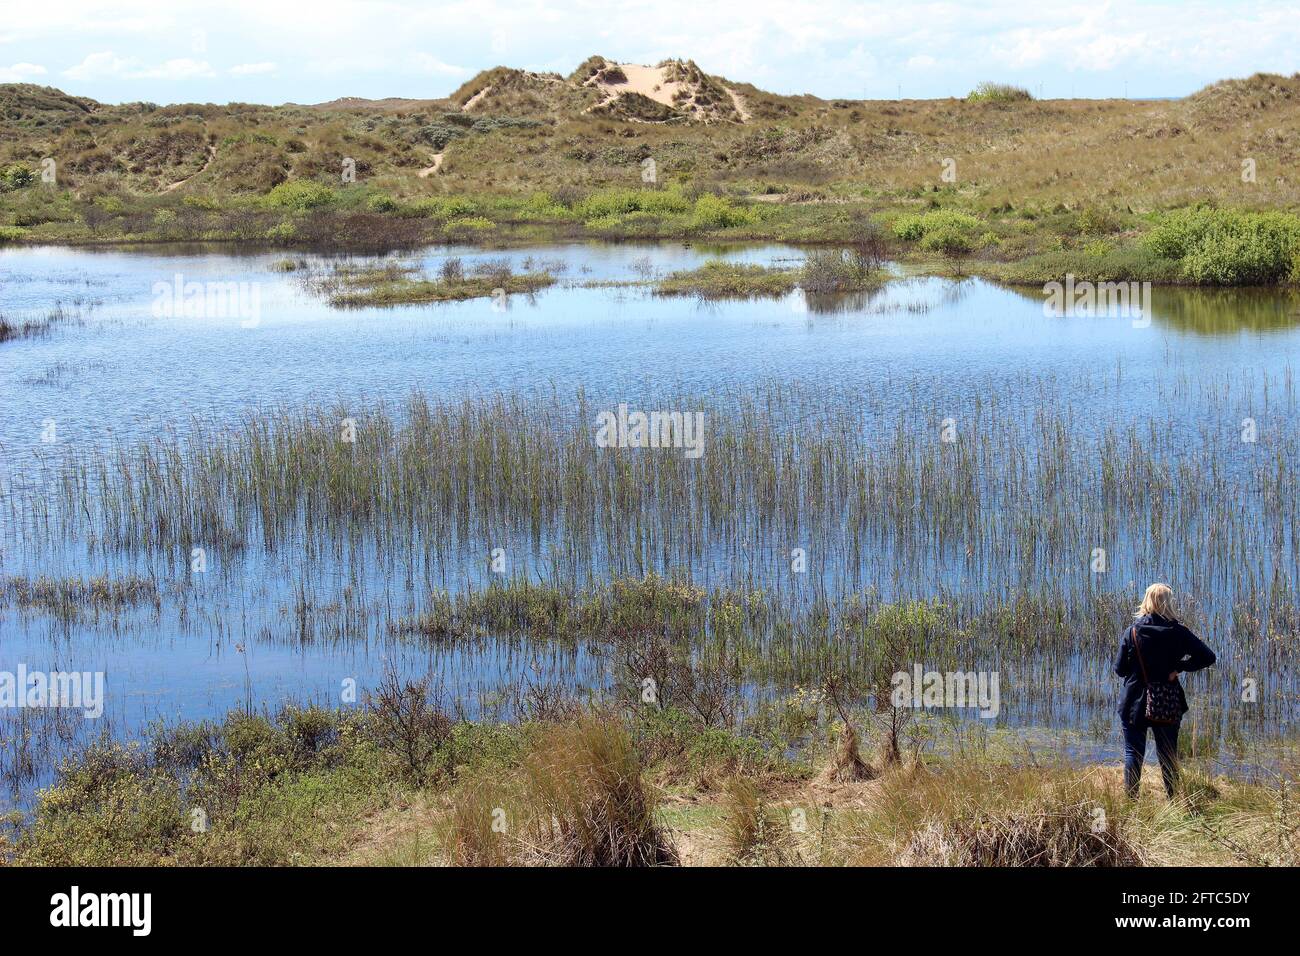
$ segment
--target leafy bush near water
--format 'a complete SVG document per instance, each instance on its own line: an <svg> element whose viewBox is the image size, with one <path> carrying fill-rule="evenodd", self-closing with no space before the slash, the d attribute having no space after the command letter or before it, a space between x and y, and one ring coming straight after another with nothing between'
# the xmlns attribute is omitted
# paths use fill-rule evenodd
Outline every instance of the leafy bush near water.
<svg viewBox="0 0 1300 956"><path fill-rule="evenodd" d="M1195 283L1218 285L1266 285L1300 278L1300 218L1294 214L1270 211L1261 213L1203 208L1174 211L1162 216L1144 239L1144 245L1158 256L1180 262L1183 277Z"/></svg>
<svg viewBox="0 0 1300 956"><path fill-rule="evenodd" d="M636 212L643 212L661 215L679 214L689 212L693 205L680 188L656 189L641 189L609 188L596 191L576 204L575 210L583 219L597 219L601 217L623 215Z"/></svg>
<svg viewBox="0 0 1300 956"><path fill-rule="evenodd" d="M678 186L664 189L638 189L612 188L599 190L576 203L574 209L577 215L596 228L607 228L618 224L621 217L641 213L664 217L689 215L687 227L691 229L716 229L755 224L760 219L757 211L738 205L726 198L709 194L702 195L693 200Z"/></svg>
<svg viewBox="0 0 1300 956"><path fill-rule="evenodd" d="M291 180L274 187L265 197L265 203L271 207L303 211L325 207L334 203L337 197L335 191L329 187L310 180Z"/></svg>
<svg viewBox="0 0 1300 956"><path fill-rule="evenodd" d="M754 224L759 220L756 211L737 206L725 198L705 194L695 201L690 224L692 229L707 229L728 228Z"/></svg>
<svg viewBox="0 0 1300 956"><path fill-rule="evenodd" d="M969 252L974 246L976 233L983 228L983 223L974 216L952 210L937 209L921 214L901 217L893 224L893 232L898 238L909 241L919 241L922 248L947 254L958 254Z"/></svg>

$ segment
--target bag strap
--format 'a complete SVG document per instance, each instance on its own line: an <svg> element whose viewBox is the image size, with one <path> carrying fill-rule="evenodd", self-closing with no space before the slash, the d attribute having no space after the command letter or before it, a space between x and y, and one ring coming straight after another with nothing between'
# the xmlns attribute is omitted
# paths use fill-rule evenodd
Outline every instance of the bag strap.
<svg viewBox="0 0 1300 956"><path fill-rule="evenodd" d="M1131 629L1131 639L1137 654L1138 659L1144 682L1149 686L1150 682L1146 672L1139 645L1136 635L1136 624Z"/></svg>

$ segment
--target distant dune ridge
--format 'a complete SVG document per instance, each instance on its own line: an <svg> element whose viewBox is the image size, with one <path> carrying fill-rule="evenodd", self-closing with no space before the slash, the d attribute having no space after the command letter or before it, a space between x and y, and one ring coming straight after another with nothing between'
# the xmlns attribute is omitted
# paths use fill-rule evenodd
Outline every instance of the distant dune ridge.
<svg viewBox="0 0 1300 956"><path fill-rule="evenodd" d="M445 97L369 99L346 97L315 105L105 103L32 84L0 84L0 241L243 239L307 242L346 234L315 221L329 212L348 216L361 237L416 243L467 232L554 232L572 219L584 234L656 237L715 226L753 237L822 241L846 236L852 214L886 221L944 206L980 220L960 242L932 241L932 246L1002 261L1092 243L1097 255L1132 242L1148 214L1208 201L1256 210L1299 208L1300 77L1264 74L1218 82L1180 100L1039 100L994 76L961 99L850 100L778 94L706 71L690 58L636 64L589 56L568 76L499 66L482 71ZM586 203L595 190L652 186L688 190L670 210L670 194L651 210L639 195ZM57 192L34 188L49 159L57 166ZM763 208L736 211L712 196ZM162 194L170 199L165 211L148 204ZM694 208L699 193L712 193L702 209Z"/></svg>

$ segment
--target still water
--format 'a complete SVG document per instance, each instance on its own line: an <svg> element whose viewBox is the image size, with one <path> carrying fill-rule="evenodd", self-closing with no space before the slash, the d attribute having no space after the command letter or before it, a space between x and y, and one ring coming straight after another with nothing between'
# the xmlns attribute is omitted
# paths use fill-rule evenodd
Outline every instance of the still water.
<svg viewBox="0 0 1300 956"><path fill-rule="evenodd" d="M489 711L500 689L532 674L561 674L577 686L600 683L602 663L585 648L538 647L514 640L443 649L387 640L385 616L336 640L297 641L291 623L296 590L308 579L321 595L352 593L397 615L420 605L418 580L394 583L393 564L378 554L333 561L315 555L308 575L301 555L250 551L197 580L174 555L108 555L84 541L37 541L21 520L19 501L43 494L60 457L186 431L196 419L219 426L265 408L400 406L415 391L438 401L493 394L543 394L562 402L580 393L595 407L647 404L664 395L724 396L789 386L842 396L871 392L876 413L904 417L922 393L928 406L961 414L995 400L999 415L1030 423L1045 398L1068 412L1080 432L1140 423L1193 444L1240 427L1238 407L1277 410L1300 348L1300 313L1294 293L1155 290L1149 317L1047 316L1038 290L1012 290L982 281L908 276L901 271L877 293L810 302L800 290L779 299L712 302L654 296L646 281L714 259L794 267L804 255L795 248L577 244L506 251L442 247L400 257L434 275L444 259L507 260L516 272L547 268L560 282L534 296L386 308L336 309L308 290L301 277L326 258L202 249L101 250L54 248L0 250L0 315L17 322L64 314L46 333L0 343L0 579L139 574L159 582L160 603L63 619L8 602L0 608L0 671L18 667L104 672L106 725L129 736L151 720L218 716L234 706L307 698L336 704L344 681L355 681L362 693L387 669L439 675L473 714ZM159 306L167 290L191 283L235 283L243 303L218 315L174 314ZM1101 692L1096 703L1056 716L1026 709L1008 722L1078 730L1102 720L1110 705ZM1295 689L1289 661L1271 660L1272 684ZM482 563L467 553L463 571L442 572L452 587ZM1264 428L1292 429L1294 420L1272 413ZM1289 708L1268 729L1285 734ZM1106 667L1104 660L1087 671L1095 684Z"/></svg>

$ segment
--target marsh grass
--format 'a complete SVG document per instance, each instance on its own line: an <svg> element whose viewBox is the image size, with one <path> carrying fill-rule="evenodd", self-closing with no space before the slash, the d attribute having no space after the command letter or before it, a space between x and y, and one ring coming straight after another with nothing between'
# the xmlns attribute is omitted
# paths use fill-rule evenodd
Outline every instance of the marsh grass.
<svg viewBox="0 0 1300 956"><path fill-rule="evenodd" d="M317 270L302 277L303 285L337 307L368 307L457 301L513 294L531 295L554 284L557 279L549 272L530 272L516 275L505 260L477 263L467 272L459 259L452 258L442 262L438 279L425 278L412 263L397 262L369 268L338 264L330 271Z"/></svg>
<svg viewBox="0 0 1300 956"><path fill-rule="evenodd" d="M800 275L800 286L811 295L825 295L865 291L881 285L884 279L881 269L882 259L871 248L863 245L857 245L844 249L812 249L807 254Z"/></svg>
<svg viewBox="0 0 1300 956"><path fill-rule="evenodd" d="M66 306L62 303L58 303L41 317L17 319L0 314L0 343L23 338L37 338L49 335L57 328L84 322L88 309L86 305L76 305Z"/></svg>
<svg viewBox="0 0 1300 956"><path fill-rule="evenodd" d="M53 465L55 496L13 495L8 526L24 529L23 550L79 539L106 558L182 553L200 545L238 555L291 548L329 563L342 560L341 541L381 571L400 553L414 561L414 608L349 593L336 614L340 636L368 636L375 607L385 609L380 628L400 637L452 643L524 635L536 640L597 640L625 652L648 653L647 640L667 638L766 688L818 684L829 668L869 676L891 619L926 658L947 665L1018 664L1018 720L1052 722L1051 710L1086 713L1105 706L1103 662L1135 597L1123 583L1159 567L1187 597L1183 613L1232 664L1195 680L1226 699L1246 668L1263 682L1252 720L1269 726L1290 712L1277 663L1300 639L1293 580L1300 570L1294 494L1300 441L1287 429L1267 429L1254 444L1240 441L1241 419L1290 415L1296 406L1292 379L1243 376L1194 384L1174 378L1149 393L1155 407L1175 394L1201 424L1186 430L1154 430L1143 414L1083 422L1072 403L1111 408L1127 393L1122 382L1084 370L1068 384L1019 373L973 397L906 382L870 383L852 393L778 386L752 394L664 395L657 407L710 409L705 457L695 462L669 449L602 449L594 443L596 408L585 396L498 395L441 403L416 394L404 406L258 411L228 429L199 423L184 433L98 452L77 450ZM486 555L505 544L526 570L513 579L486 576ZM1220 706L1205 718L1210 735L1240 736L1242 716ZM301 637L324 614L304 577ZM730 570L709 580L686 579L680 569L713 563ZM791 550L810 547L808 574L791 573ZM1108 551L1106 574L1089 569L1095 547ZM356 442L340 438L345 418L356 419ZM467 556L482 555L482 573L465 575ZM941 438L946 417L961 421L950 443Z"/></svg>
<svg viewBox="0 0 1300 956"><path fill-rule="evenodd" d="M788 295L795 287L800 274L795 270L766 267L761 265L711 261L694 270L675 272L655 283L654 290L657 295L673 296L692 295L707 300L734 299L757 297L779 298Z"/></svg>
<svg viewBox="0 0 1300 956"><path fill-rule="evenodd" d="M11 601L21 610L39 610L63 619L75 619L87 613L106 611L112 613L143 604L159 607L162 600L156 581L135 576L112 578L105 576L89 578L59 578L41 577L34 579L14 576L0 581L0 598Z"/></svg>

